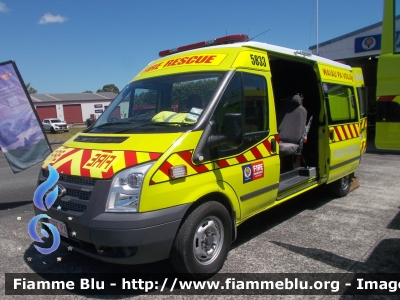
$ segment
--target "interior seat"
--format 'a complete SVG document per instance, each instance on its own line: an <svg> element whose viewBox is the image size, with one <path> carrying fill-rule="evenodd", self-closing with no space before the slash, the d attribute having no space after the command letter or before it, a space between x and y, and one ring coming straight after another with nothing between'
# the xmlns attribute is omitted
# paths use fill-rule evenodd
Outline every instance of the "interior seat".
<svg viewBox="0 0 400 300"><path fill-rule="evenodd" d="M293 95L295 96L290 96L285 99L283 116L282 116L278 126L279 138L279 156L286 156L295 154L297 152L301 151L299 143L302 136L305 130L307 119L307 113L306 109L302 105L302 98L298 95Z"/></svg>

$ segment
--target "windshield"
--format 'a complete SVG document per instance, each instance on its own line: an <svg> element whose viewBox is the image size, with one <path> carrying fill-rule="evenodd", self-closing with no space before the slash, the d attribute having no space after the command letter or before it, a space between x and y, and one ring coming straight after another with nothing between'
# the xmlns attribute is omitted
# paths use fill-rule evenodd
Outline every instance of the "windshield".
<svg viewBox="0 0 400 300"><path fill-rule="evenodd" d="M157 132L186 131L196 124L219 84L224 76L225 72L204 72L202 73L183 73L147 79L139 81L133 82L126 86L99 118L93 127L88 132L126 133L133 132L138 133L143 132L147 133L153 131Z"/></svg>
<svg viewBox="0 0 400 300"><path fill-rule="evenodd" d="M51 119L51 123L58 123L63 122L61 120L57 119Z"/></svg>

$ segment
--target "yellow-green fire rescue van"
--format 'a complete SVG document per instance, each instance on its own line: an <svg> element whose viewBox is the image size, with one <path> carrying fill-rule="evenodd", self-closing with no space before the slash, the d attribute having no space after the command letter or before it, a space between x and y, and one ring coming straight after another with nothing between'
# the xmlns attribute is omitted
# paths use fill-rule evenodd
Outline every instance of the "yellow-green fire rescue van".
<svg viewBox="0 0 400 300"><path fill-rule="evenodd" d="M142 264L169 258L177 271L188 274L194 278L204 278L219 271L223 266L232 242L236 237L236 228L250 217L323 184L337 196L345 196L349 191L352 177L358 168L363 150L360 132L360 112L354 73L349 66L304 52L252 41L245 35L233 35L160 52L160 58L146 66L121 92L93 125L66 142L44 161L39 177L39 185L49 177L49 164L59 173L58 189L59 196L48 214L60 232L63 245L73 245L73 250L109 263ZM42 212L36 208L36 215Z"/></svg>

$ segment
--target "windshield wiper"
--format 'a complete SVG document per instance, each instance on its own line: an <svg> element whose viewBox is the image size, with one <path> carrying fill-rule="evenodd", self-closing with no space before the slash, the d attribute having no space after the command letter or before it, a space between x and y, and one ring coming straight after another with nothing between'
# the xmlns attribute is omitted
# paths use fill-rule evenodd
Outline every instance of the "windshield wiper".
<svg viewBox="0 0 400 300"><path fill-rule="evenodd" d="M145 124L141 126L156 125L176 125L189 126L193 126L194 124L195 123L191 123L177 122L158 122L150 124Z"/></svg>
<svg viewBox="0 0 400 300"><path fill-rule="evenodd" d="M137 122L126 121L124 122L112 122L99 125L94 127L94 128L98 128L107 127L113 125L117 125L132 124L136 123Z"/></svg>

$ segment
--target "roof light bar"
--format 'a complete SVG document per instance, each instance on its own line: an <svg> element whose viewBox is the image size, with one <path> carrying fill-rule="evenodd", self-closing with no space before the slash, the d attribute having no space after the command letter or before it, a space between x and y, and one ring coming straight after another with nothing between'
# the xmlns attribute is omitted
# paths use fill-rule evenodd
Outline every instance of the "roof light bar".
<svg viewBox="0 0 400 300"><path fill-rule="evenodd" d="M159 56L161 57L180 52L188 50L200 48L214 45L227 44L239 42L245 42L249 40L248 36L244 34L235 34L237 35L233 35L221 37L213 40L204 41L176 48L165 50L159 52Z"/></svg>
<svg viewBox="0 0 400 300"><path fill-rule="evenodd" d="M302 50L297 50L293 53L296 55L301 55L305 57L306 56L312 56L312 53Z"/></svg>

